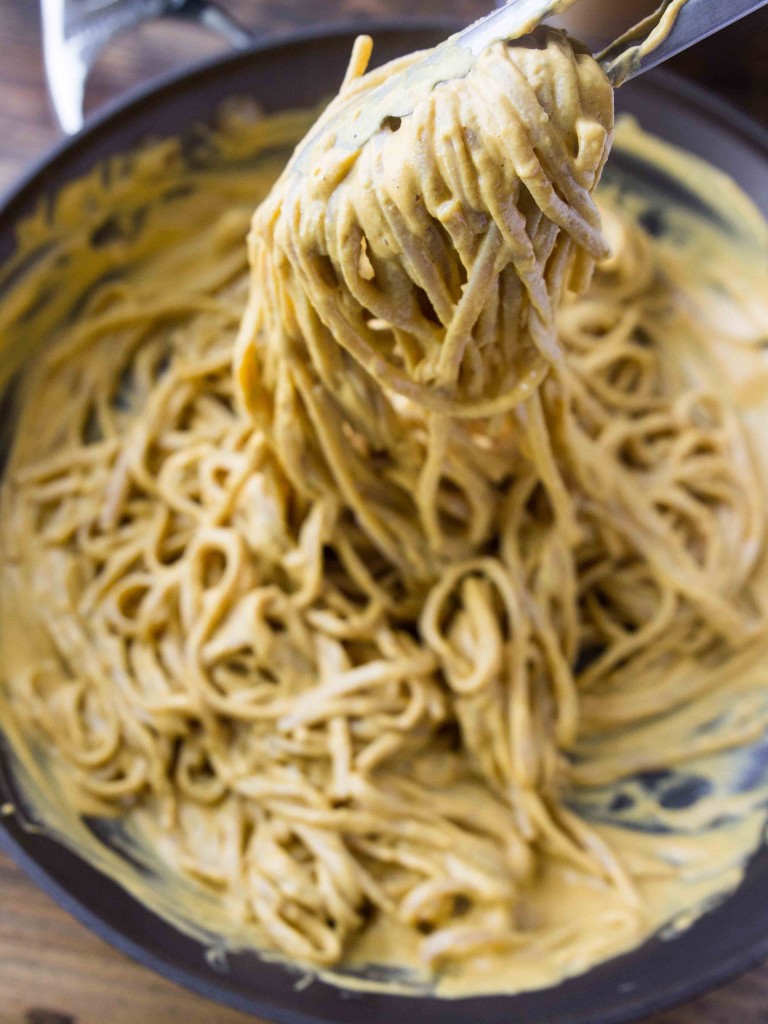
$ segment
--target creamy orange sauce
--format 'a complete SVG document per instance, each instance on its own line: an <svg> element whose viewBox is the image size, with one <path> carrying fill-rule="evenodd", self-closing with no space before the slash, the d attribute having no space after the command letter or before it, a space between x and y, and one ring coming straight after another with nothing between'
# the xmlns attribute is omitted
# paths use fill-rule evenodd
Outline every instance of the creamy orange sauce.
<svg viewBox="0 0 768 1024"><path fill-rule="evenodd" d="M293 964L298 976L319 977L349 988L385 988L415 995L428 990L449 998L487 991L512 992L549 986L634 947L658 931L671 938L740 884L749 858L763 839L768 791L768 637L760 637L728 682L638 728L592 739L576 749L572 801L617 852L636 882L640 913L628 913L625 899L611 886L552 859L524 890L519 916L531 939L510 954L479 956L459 972L446 971L435 981L420 962L412 935L390 923L373 925L353 944L341 969L308 971ZM100 171L64 189L50 218L43 212L21 227L19 255L6 271L0 318L0 381L5 387L31 353L30 339L43 346L74 313L82 296L106 274L116 270L141 292L199 286L215 238L224 250L245 236L251 211L266 193L310 119L294 115L261 122L233 115L211 150L191 169L174 143L165 143L114 165L109 182ZM686 374L730 391L748 428L764 486L768 486L768 454L762 441L768 415L768 361L758 339L768 337L768 228L751 202L719 172L624 123L618 129L615 150L646 160L698 199L713 217L634 192L618 167L602 190L602 203L640 218L652 207L665 219L666 231L653 244L657 263L683 301L672 344ZM156 819L139 811L114 826L115 847L98 841L77 811L89 811L64 769L21 725L7 694L0 688L0 720L11 750L19 818L65 843L178 928L201 939L217 959L229 949L260 948L264 938L253 925L236 922L213 893L168 867ZM11 569L6 568L0 613L0 654L3 680L39 657L47 639L34 628ZM141 208L141 228L115 245L94 246L93 228ZM589 774L590 753L596 749L626 767L627 781L606 786ZM125 843L150 869L141 876L119 852ZM387 983L365 977L368 964L394 968ZM660 772L658 749L684 751ZM768 598L768 564L759 573L759 591ZM701 338L709 332L714 342L702 349ZM466 794L482 804L481 791Z"/></svg>

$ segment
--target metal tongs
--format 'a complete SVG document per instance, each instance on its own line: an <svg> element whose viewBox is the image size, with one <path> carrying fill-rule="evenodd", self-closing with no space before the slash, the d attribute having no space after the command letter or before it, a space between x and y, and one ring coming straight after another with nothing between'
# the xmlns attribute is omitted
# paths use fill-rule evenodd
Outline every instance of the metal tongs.
<svg viewBox="0 0 768 1024"><path fill-rule="evenodd" d="M87 76L102 49L117 34L150 19L166 16L189 19L219 34L237 48L248 48L254 37L213 0L42 0L44 54L47 80L56 115L64 132L73 133L82 128L84 95ZM663 0L657 12L596 55L614 87L654 66L768 3L768 0ZM509 0L505 5L448 39L441 47L466 50L469 55L477 55L494 41L519 39L548 17L564 12L579 0ZM423 88L438 78L414 74L413 81ZM439 56L429 58L433 69L440 66ZM409 73L419 72L416 64Z"/></svg>
<svg viewBox="0 0 768 1024"><path fill-rule="evenodd" d="M766 4L768 0L664 0L656 11L599 53L595 54L611 84L617 87L711 35ZM480 19L453 37L454 42L469 49L475 56L491 44L503 39L519 39L553 14L561 14L579 0L511 0L503 6Z"/></svg>
<svg viewBox="0 0 768 1024"><path fill-rule="evenodd" d="M74 134L83 126L85 86L90 70L107 44L119 34L144 22L163 17L172 17L194 22L219 35L236 48L247 48L253 41L253 36L219 5L211 0L41 0L44 60L47 83L57 120L65 133Z"/></svg>
<svg viewBox="0 0 768 1024"><path fill-rule="evenodd" d="M625 33L596 56L614 87L657 65L765 5L768 0L663 0L656 12ZM546 18L564 12L579 0L509 0L503 6L452 37L454 41L477 55L494 41L520 38Z"/></svg>

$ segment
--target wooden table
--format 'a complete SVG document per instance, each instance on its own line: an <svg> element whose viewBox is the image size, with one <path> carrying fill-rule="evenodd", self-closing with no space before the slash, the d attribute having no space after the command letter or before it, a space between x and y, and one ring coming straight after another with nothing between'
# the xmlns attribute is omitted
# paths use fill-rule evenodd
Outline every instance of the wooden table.
<svg viewBox="0 0 768 1024"><path fill-rule="evenodd" d="M9 860L0 855L0 1024L239 1024L254 1019L220 1008L177 987L129 961L83 928L36 888ZM40 157L59 135L47 103L41 64L37 8L33 0L0 0L0 191L6 188L29 162ZM676 63L679 70L696 75L768 124L768 8L748 19L749 25L731 29L721 48L705 45ZM189 27L176 24L149 26L113 46L95 71L88 95L91 106L139 81L191 59L217 52L222 44ZM491 6L484 0L381 0L230 0L228 6L246 23L266 33L288 29L315 17L365 18L386 15L457 15L469 20ZM768 1021L768 965L685 1007L652 1017L646 1024L763 1024ZM732 54L741 45L741 59L721 59L721 52Z"/></svg>

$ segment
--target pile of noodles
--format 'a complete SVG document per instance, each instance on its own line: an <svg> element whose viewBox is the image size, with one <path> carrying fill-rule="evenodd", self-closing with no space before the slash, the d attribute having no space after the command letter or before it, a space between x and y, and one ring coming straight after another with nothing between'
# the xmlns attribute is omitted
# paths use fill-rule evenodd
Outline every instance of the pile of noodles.
<svg viewBox="0 0 768 1024"><path fill-rule="evenodd" d="M525 942L519 897L549 857L571 864L617 890L629 915L639 913L631 873L566 800L572 786L616 779L622 764L571 755L591 737L643 721L709 687L759 628L749 586L763 543L763 513L745 439L733 412L716 396L690 383L664 350L673 310L641 229L615 220L608 249L592 195L612 141L612 93L600 68L559 33L541 29L523 44L491 46L463 80L442 82L404 117L389 119L358 149L350 145L339 114L357 108L414 58L361 77L364 44L340 95L254 216L247 278L237 245L226 259L217 249L198 289L136 303L129 288L105 285L29 375L4 492L5 542L57 653L12 681L17 704L58 750L91 803L116 814L149 809L166 838L165 853L289 957L325 965L340 961L351 937L382 916L418 931L424 961L435 967Z"/></svg>

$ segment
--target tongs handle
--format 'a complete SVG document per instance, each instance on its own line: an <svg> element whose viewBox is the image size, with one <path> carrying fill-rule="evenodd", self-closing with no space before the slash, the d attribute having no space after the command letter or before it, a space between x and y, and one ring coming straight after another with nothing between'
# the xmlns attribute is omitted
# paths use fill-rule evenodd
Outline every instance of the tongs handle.
<svg viewBox="0 0 768 1024"><path fill-rule="evenodd" d="M765 5L768 0L662 0L660 7L651 15L608 46L597 57L612 84L616 87ZM529 32L542 20L564 12L579 0L508 0L504 4L497 0L498 9L469 26L451 38L450 43L458 45L476 55L493 42L502 39L516 39Z"/></svg>
<svg viewBox="0 0 768 1024"><path fill-rule="evenodd" d="M83 126L83 106L87 76L98 55L115 36L146 21L165 16L175 17L194 22L218 34L236 48L246 48L253 40L253 36L213 0L41 0L44 56L47 83L56 117L63 131L71 135Z"/></svg>
<svg viewBox="0 0 768 1024"><path fill-rule="evenodd" d="M615 87L657 65L765 5L768 0L665 0L657 11L611 44L597 56L610 81Z"/></svg>
<svg viewBox="0 0 768 1024"><path fill-rule="evenodd" d="M164 13L194 22L218 35L238 49L245 49L253 43L255 37L230 15L224 8L209 0L167 0Z"/></svg>

